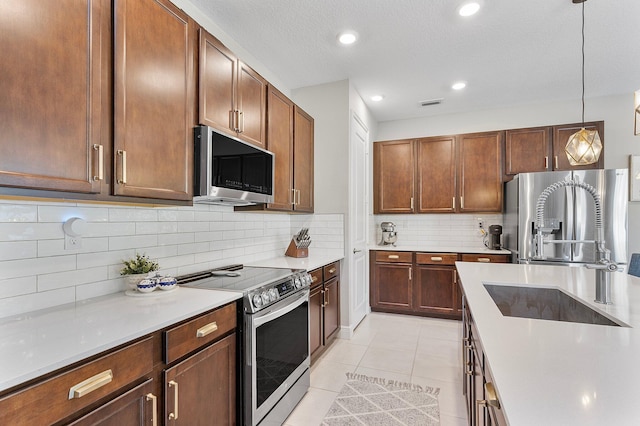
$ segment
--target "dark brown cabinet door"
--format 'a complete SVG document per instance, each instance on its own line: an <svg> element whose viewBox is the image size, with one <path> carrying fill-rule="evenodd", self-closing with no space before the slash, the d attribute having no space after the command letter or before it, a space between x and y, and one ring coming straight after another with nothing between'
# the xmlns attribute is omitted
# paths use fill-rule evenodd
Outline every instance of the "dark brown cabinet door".
<svg viewBox="0 0 640 426"><path fill-rule="evenodd" d="M115 176L114 193L118 195L175 200L190 200L192 196L194 107L195 103L195 76L194 55L195 25L188 16L167 0L115 0L114 5L115 20L114 93L114 150Z"/></svg>
<svg viewBox="0 0 640 426"><path fill-rule="evenodd" d="M164 371L165 413L164 421L168 425L206 425L210 424L233 425L236 421L236 337L235 333L204 349L174 366Z"/></svg>
<svg viewBox="0 0 640 426"><path fill-rule="evenodd" d="M380 308L410 311L412 307L412 294L411 290L412 272L412 264L393 264L375 263L373 278L371 282L371 301L372 308Z"/></svg>
<svg viewBox="0 0 640 426"><path fill-rule="evenodd" d="M311 290L309 303L310 319L310 354L313 355L323 344L323 324L322 320L323 306L323 296L322 285L320 285Z"/></svg>
<svg viewBox="0 0 640 426"><path fill-rule="evenodd" d="M236 108L239 112L238 118L239 138L262 148L266 147L266 107L267 81L256 72L244 63L240 61L238 63L238 71L236 95Z"/></svg>
<svg viewBox="0 0 640 426"><path fill-rule="evenodd" d="M460 199L459 212L501 212L503 195L502 158L503 132L486 132L488 133L468 134L459 136L459 167L460 182L459 191Z"/></svg>
<svg viewBox="0 0 640 426"><path fill-rule="evenodd" d="M294 153L293 136L294 106L293 102L272 86L268 86L268 108L267 149L275 154L274 192L274 202L268 205L269 210L291 211L293 207L293 158Z"/></svg>
<svg viewBox="0 0 640 426"><path fill-rule="evenodd" d="M69 424L71 426L115 426L134 425L144 426L154 424L161 424L157 420L158 413L157 410L157 401L156 397L153 393L152 379L149 379L140 385L100 406L100 407L79 419Z"/></svg>
<svg viewBox="0 0 640 426"><path fill-rule="evenodd" d="M416 265L416 279L413 287L414 293L414 307L415 311L419 312L451 316L457 315L456 299L457 295L455 277L456 272L455 267L449 266L424 266Z"/></svg>
<svg viewBox="0 0 640 426"><path fill-rule="evenodd" d="M531 172L548 171L552 169L551 152L551 130L548 126L535 128L508 130L505 133L505 173L508 175L515 175L519 173Z"/></svg>
<svg viewBox="0 0 640 426"><path fill-rule="evenodd" d="M296 198L294 205L294 210L300 212L313 213L314 209L314 122L313 118L297 106L294 106L294 150L293 159L294 181L295 194Z"/></svg>
<svg viewBox="0 0 640 426"><path fill-rule="evenodd" d="M456 184L456 150L455 137L443 137L441 138L426 138L417 140L417 206L416 211L420 213L455 212Z"/></svg>
<svg viewBox="0 0 640 426"><path fill-rule="evenodd" d="M584 123L584 128L588 130L597 130L601 139L603 149L598 162L590 165L582 166L571 166L564 151L567 143L571 135L578 131L583 127L582 123L573 124L569 125L553 126L553 151L554 155L553 162L553 166L554 170L573 170L596 169L600 169L604 168L604 121Z"/></svg>
<svg viewBox="0 0 640 426"><path fill-rule="evenodd" d="M211 35L200 27L199 32L200 47L199 56L199 124L207 125L219 131L234 135L232 114L235 109L235 80L237 73L237 59L230 50Z"/></svg>
<svg viewBox="0 0 640 426"><path fill-rule="evenodd" d="M87 193L99 193L102 187L99 178L99 147L109 142L108 120L109 116L109 65L108 61L110 16L110 2L101 0L94 1L64 0L50 2L35 0L0 0L2 55L0 62L0 110L2 116L0 127L0 145L2 149L0 169L0 185L16 187Z"/></svg>
<svg viewBox="0 0 640 426"><path fill-rule="evenodd" d="M338 330L339 326L339 282L338 278L333 278L324 284L324 336L325 342Z"/></svg>
<svg viewBox="0 0 640 426"><path fill-rule="evenodd" d="M374 213L413 213L414 180L415 168L415 162L414 145L412 140L378 142L374 144Z"/></svg>

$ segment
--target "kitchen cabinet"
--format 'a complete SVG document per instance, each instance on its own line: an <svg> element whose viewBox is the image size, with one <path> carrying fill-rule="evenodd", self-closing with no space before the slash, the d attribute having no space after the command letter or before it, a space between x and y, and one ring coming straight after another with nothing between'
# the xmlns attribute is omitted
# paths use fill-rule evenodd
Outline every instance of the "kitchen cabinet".
<svg viewBox="0 0 640 426"><path fill-rule="evenodd" d="M199 71L199 120L200 124L208 125L223 133L231 135L264 149L266 145L267 101L267 81L246 64L241 61L217 39L201 28L199 32L200 44Z"/></svg>
<svg viewBox="0 0 640 426"><path fill-rule="evenodd" d="M508 130L505 133L505 175L512 176L520 173L558 170L591 169L604 168L604 149L598 162L592 165L584 166L571 166L568 161L564 149L570 136L582 128L582 123L572 124ZM604 146L604 121L585 123L585 128L590 130L597 129Z"/></svg>
<svg viewBox="0 0 640 426"><path fill-rule="evenodd" d="M195 70L194 55L195 23L183 12L167 0L116 0L114 4L115 23L114 30L114 157L115 171L114 194L146 198L191 200L193 192L193 138L195 94Z"/></svg>
<svg viewBox="0 0 640 426"><path fill-rule="evenodd" d="M577 170L600 169L604 168L604 121L590 122L584 124L580 123L564 125L552 126L553 142L553 164L554 170ZM597 163L581 166L571 166L564 151L566 145L571 135L578 131L583 127L588 130L597 130L601 139L603 150Z"/></svg>
<svg viewBox="0 0 640 426"><path fill-rule="evenodd" d="M415 148L413 140L392 141L378 142L374 144L374 173L373 177L374 191L374 213L378 214L399 213L414 213L414 199Z"/></svg>
<svg viewBox="0 0 640 426"><path fill-rule="evenodd" d="M237 320L236 305L232 303L171 328L165 332L164 360L168 365L163 374L164 394L164 421L170 425L209 424L213 417L221 424L236 424L236 367L236 332Z"/></svg>
<svg viewBox="0 0 640 426"><path fill-rule="evenodd" d="M503 132L486 132L481 133L461 135L458 140L459 144L459 207L457 211L461 213L476 212L501 212L503 201L503 177L502 173Z"/></svg>
<svg viewBox="0 0 640 426"><path fill-rule="evenodd" d="M455 262L458 258L457 254L445 253L415 253L415 261L416 279L413 287L414 295L414 310L418 312L447 317L458 317L456 300L459 295L457 289L458 285L455 267Z"/></svg>
<svg viewBox="0 0 640 426"><path fill-rule="evenodd" d="M148 420L152 419L156 394L146 398L150 391L150 378L153 367L153 356L154 338L149 337L118 349L91 361L81 362L72 369L66 369L50 377L9 394L0 399L0 424L23 425L50 424L71 418L98 405L105 406L100 412L88 415L93 419L128 416L133 412L143 413ZM146 385L132 393L123 392L128 390L142 380ZM46 400L46 410L42 402ZM143 390L148 393L141 396Z"/></svg>
<svg viewBox="0 0 640 426"><path fill-rule="evenodd" d="M441 213L502 212L502 183L503 132L487 132L443 137L424 138L415 140L387 141L374 143L374 213Z"/></svg>
<svg viewBox="0 0 640 426"><path fill-rule="evenodd" d="M294 162L293 166L294 174L294 192L296 195L294 202L294 211L302 213L314 213L314 119L297 105L294 105Z"/></svg>
<svg viewBox="0 0 640 426"><path fill-rule="evenodd" d="M9 20L20 26L3 25L0 32L3 38L3 52L0 108L5 122L0 140L3 150L3 165L0 171L0 183L4 194L106 201L163 202L185 205L192 203L193 133L195 104L194 21L167 0L130 0L81 2L65 0L56 3L31 1L21 3L21 8L3 6L12 2L3 0L0 4L3 15L17 14Z"/></svg>
<svg viewBox="0 0 640 426"><path fill-rule="evenodd" d="M453 213L456 209L457 188L456 183L457 170L455 137L446 137L424 138L416 140L417 150L417 200L416 213Z"/></svg>
<svg viewBox="0 0 640 426"><path fill-rule="evenodd" d="M370 291L371 307L373 311L380 311L406 313L412 311L413 252L379 251L370 251L370 263L371 267L370 282L371 287Z"/></svg>
<svg viewBox="0 0 640 426"><path fill-rule="evenodd" d="M340 262L335 262L311 271L312 282L310 290L310 350L312 362L316 360L329 346L338 334L340 321Z"/></svg>
<svg viewBox="0 0 640 426"><path fill-rule="evenodd" d="M95 194L101 192L101 149L109 140L109 52L110 2L102 0L94 1L63 0L52 2L33 0L21 1L18 8L13 0L0 0L0 13L4 18L0 30L2 42L2 60L0 64L0 109L2 113L0 186Z"/></svg>
<svg viewBox="0 0 640 426"><path fill-rule="evenodd" d="M510 255L494 254L415 252L370 250L370 304L373 311L400 313L455 319L462 319L462 294L455 265L455 261L506 263L510 263Z"/></svg>

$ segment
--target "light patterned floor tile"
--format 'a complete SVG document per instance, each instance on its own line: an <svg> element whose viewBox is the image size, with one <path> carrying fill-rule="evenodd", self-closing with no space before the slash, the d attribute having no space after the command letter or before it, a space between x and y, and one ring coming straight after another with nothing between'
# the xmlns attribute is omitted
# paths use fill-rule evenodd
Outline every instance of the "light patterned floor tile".
<svg viewBox="0 0 640 426"><path fill-rule="evenodd" d="M410 374L412 370L412 366L415 354L413 351L402 351L369 347L358 366L401 373L406 374Z"/></svg>
<svg viewBox="0 0 640 426"><path fill-rule="evenodd" d="M322 420L334 401L338 393L315 388L312 387L293 411L286 420L284 426L316 426L321 424Z"/></svg>
<svg viewBox="0 0 640 426"><path fill-rule="evenodd" d="M356 366L344 364L325 359L322 360L318 361L311 372L311 387L337 392L339 392L343 385L346 383L347 379L346 372L355 372Z"/></svg>
<svg viewBox="0 0 640 426"><path fill-rule="evenodd" d="M364 345L353 344L341 339L337 339L331 346L324 355L323 359L336 361L343 364L358 365L367 350L368 346Z"/></svg>

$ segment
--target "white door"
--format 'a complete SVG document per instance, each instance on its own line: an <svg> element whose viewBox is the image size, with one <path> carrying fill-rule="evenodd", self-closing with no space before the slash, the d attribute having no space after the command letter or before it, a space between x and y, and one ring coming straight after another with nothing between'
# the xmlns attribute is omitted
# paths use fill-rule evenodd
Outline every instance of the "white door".
<svg viewBox="0 0 640 426"><path fill-rule="evenodd" d="M349 216L348 222L349 236L346 255L351 257L349 272L349 312L351 332L356 327L369 311L369 298L367 258L368 213L368 199L367 170L369 137L368 130L359 117L352 111L350 127L350 159Z"/></svg>

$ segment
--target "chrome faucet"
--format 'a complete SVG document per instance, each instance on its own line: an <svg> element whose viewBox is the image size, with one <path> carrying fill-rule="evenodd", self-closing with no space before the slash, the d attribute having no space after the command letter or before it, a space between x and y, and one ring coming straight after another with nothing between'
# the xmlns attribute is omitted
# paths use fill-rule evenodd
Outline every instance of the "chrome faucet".
<svg viewBox="0 0 640 426"><path fill-rule="evenodd" d="M585 265L588 269L595 269L596 277L596 295L595 302L605 304L611 304L610 272L621 270L616 263L610 260L610 250L605 249L604 240L604 233L602 223L602 210L600 197L594 187L586 183L575 180L563 180L550 185L539 195L536 205L536 234L534 237L534 250L536 259L544 259L544 236L551 233L550 229L545 228L544 213L544 207L549 196L556 190L560 188L569 186L583 189L591 195L595 204L595 227L596 235L594 241L580 240L559 240L545 241L549 243L581 243L590 242L595 243L597 256L596 263Z"/></svg>

